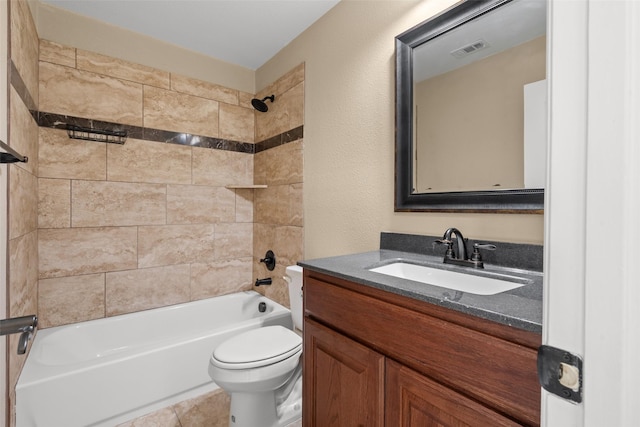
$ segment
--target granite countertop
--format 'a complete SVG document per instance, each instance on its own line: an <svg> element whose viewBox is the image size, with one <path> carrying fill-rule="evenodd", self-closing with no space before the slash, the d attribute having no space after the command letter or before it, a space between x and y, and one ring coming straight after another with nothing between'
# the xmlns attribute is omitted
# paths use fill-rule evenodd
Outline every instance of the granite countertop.
<svg viewBox="0 0 640 427"><path fill-rule="evenodd" d="M485 272L513 273L528 278L531 283L509 291L493 295L476 295L368 271L370 268L400 260L478 275L487 274L480 270L443 264L442 257L395 250L383 249L374 251L319 259L301 261L297 263L304 268L386 291L437 305L527 331L542 333L542 290L543 274L539 271L493 266L485 263Z"/></svg>

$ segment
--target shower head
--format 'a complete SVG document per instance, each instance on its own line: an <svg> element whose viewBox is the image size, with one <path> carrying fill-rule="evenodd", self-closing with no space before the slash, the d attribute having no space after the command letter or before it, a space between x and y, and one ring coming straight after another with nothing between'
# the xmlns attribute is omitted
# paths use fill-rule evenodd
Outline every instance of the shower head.
<svg viewBox="0 0 640 427"><path fill-rule="evenodd" d="M266 97L261 100L256 98L252 99L251 102L252 106L258 111L263 112L267 112L268 110L268 106L264 101L269 100L273 103L275 99L275 95L271 95Z"/></svg>

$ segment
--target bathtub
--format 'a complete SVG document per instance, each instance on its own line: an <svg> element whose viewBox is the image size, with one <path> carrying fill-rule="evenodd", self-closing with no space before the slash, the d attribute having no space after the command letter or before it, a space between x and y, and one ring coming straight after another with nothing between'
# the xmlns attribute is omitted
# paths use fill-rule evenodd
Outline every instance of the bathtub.
<svg viewBox="0 0 640 427"><path fill-rule="evenodd" d="M219 388L208 376L209 358L214 348L227 338L244 330L277 324L292 328L290 310L252 291L247 291L193 302L63 326L38 331L16 387L16 427L85 426L112 426ZM260 313L259 306L261 302L266 303L266 310Z"/></svg>

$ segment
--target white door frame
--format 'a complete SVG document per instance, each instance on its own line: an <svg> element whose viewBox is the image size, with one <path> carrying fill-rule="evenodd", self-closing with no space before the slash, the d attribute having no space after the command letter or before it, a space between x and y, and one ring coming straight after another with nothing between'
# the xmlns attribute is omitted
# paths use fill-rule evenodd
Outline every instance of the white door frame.
<svg viewBox="0 0 640 427"><path fill-rule="evenodd" d="M636 0L551 0L549 22L549 58L550 92L548 178L545 211L545 289L543 343L578 354L584 359L583 379L584 383L583 404L574 405L543 391L542 425L547 427L588 426L629 426L637 424L636 406L640 399L637 385L640 380L640 371L636 362L640 349L640 260L635 260L640 236L640 47L640 2Z"/></svg>

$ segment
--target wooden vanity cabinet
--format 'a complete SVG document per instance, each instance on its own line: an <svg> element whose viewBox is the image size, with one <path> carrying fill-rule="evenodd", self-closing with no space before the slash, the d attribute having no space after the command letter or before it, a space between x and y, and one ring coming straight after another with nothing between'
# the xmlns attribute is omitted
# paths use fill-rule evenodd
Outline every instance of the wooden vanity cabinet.
<svg viewBox="0 0 640 427"><path fill-rule="evenodd" d="M540 344L540 334L520 330L416 300L305 269L304 278L304 332L303 423L304 427L353 426L499 426L540 425L540 387L537 380L536 361L537 348Z"/></svg>

